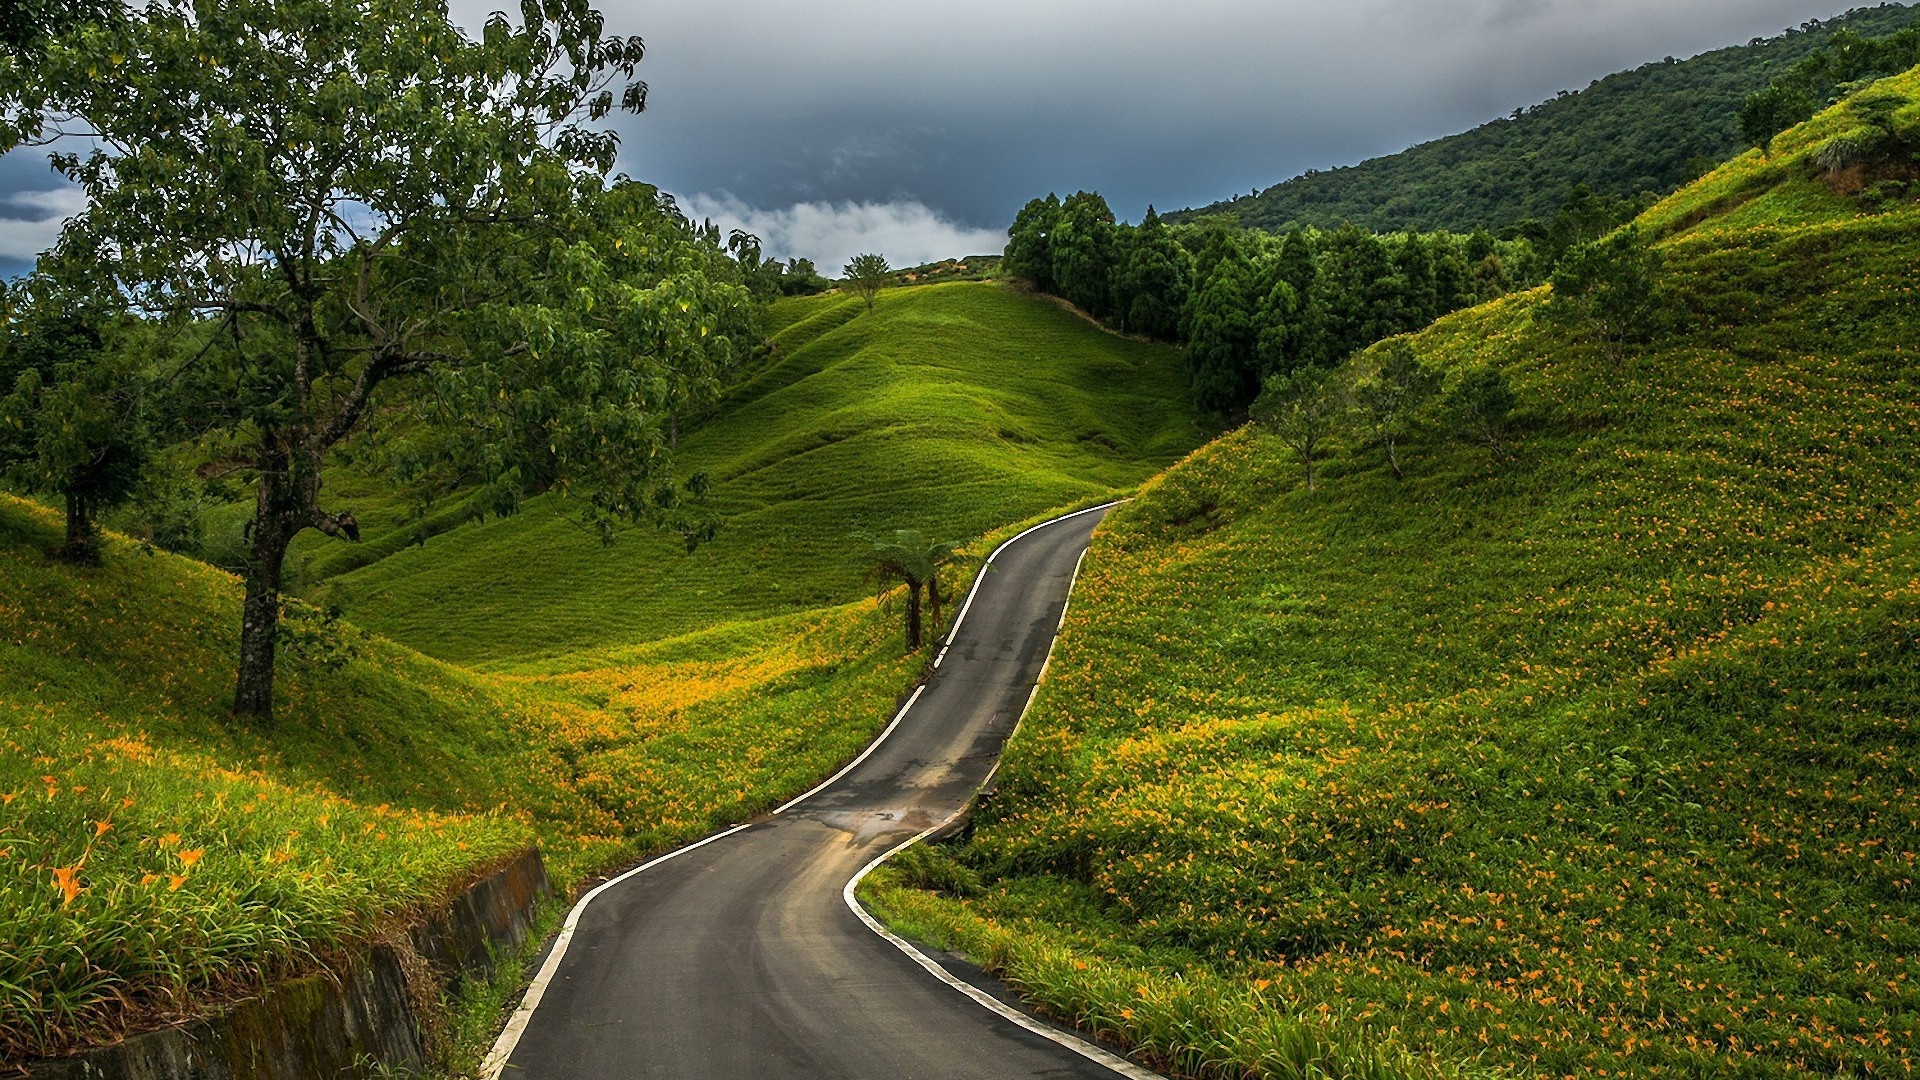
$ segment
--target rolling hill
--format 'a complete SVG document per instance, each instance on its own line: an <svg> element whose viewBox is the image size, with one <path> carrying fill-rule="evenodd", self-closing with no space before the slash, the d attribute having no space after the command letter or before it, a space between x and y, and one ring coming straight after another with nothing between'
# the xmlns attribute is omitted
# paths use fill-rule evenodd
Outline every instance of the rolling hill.
<svg viewBox="0 0 1920 1080"><path fill-rule="evenodd" d="M846 603L867 594L855 533L914 527L961 542L1040 511L1137 485L1201 441L1186 401L1178 351L1108 335L1048 303L996 283L959 283L886 291L871 315L857 299L838 294L780 301L773 311L775 359L729 397L714 420L688 434L681 448L686 469L708 474L720 530L715 540L688 554L675 538L635 529L608 548L574 525L557 499L536 500L518 516L466 526L348 573L326 577L313 596L340 606L359 624L446 660L502 668L669 637L726 622L765 618Z"/></svg>
<svg viewBox="0 0 1920 1080"><path fill-rule="evenodd" d="M1047 682L1009 750L999 790L965 845L909 858L874 898L901 925L990 963L1051 1010L1138 1046L1189 1075L1814 1077L1911 1074L1920 1040L1920 712L1920 354L1920 203L1908 154L1920 139L1920 69L1878 85L1666 199L1638 223L1658 241L1668 322L1647 345L1615 350L1560 317L1546 288L1454 315L1403 341L1451 380L1482 364L1504 371L1518 394L1517 435L1507 456L1451 438L1444 415L1429 416L1406 481L1396 481L1378 449L1344 435L1312 492L1278 438L1245 428L1194 454L1110 517L1090 556ZM1852 149L1882 129L1897 153L1865 160Z"/></svg>
<svg viewBox="0 0 1920 1080"><path fill-rule="evenodd" d="M1407 230L1499 231L1528 219L1550 220L1576 183L1605 195L1665 194L1743 149L1736 116L1742 101L1844 28L1870 38L1892 33L1920 19L1920 8L1886 3L1765 39L1679 61L1669 59L1615 75L1476 129L1353 166L1310 172L1252 195L1168 216L1170 221L1226 212L1247 226L1279 231L1297 227L1333 228L1348 222L1380 232Z"/></svg>

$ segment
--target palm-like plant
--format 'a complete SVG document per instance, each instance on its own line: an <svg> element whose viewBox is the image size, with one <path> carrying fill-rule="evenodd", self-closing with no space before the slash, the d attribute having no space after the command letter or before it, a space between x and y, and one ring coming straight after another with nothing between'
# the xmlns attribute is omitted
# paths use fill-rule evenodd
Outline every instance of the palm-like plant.
<svg viewBox="0 0 1920 1080"><path fill-rule="evenodd" d="M922 594L924 590L930 604L934 627L939 628L943 600L939 583L940 571L957 560L956 546L950 542L930 539L918 529L899 529L889 538L857 535L872 546L867 554L872 561L866 578L877 583L882 598L896 584L906 585L905 625L906 645L909 652L917 651L923 645Z"/></svg>

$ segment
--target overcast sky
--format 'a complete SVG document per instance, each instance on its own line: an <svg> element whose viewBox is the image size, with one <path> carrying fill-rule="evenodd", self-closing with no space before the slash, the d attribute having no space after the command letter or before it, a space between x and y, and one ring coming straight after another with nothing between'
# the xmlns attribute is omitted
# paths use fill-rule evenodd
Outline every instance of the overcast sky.
<svg viewBox="0 0 1920 1080"><path fill-rule="evenodd" d="M602 0L610 32L641 34L650 48L643 72L653 91L647 113L617 121L624 138L620 169L672 192L689 211L761 234L773 254L808 257L832 274L855 252L877 250L898 266L1000 249L1006 224L1028 198L1051 191L1100 190L1122 217L1201 204L1278 182L1309 168L1349 164L1470 127L1624 68L1746 41L1843 10L1844 0L935 0L677 0ZM0 158L0 273L18 273L77 206L36 152ZM453 0L455 15L472 27L500 0Z"/></svg>

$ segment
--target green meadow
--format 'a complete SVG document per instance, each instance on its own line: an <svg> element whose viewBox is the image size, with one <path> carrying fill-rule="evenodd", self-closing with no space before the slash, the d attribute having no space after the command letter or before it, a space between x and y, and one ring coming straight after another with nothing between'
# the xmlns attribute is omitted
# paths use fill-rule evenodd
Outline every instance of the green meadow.
<svg viewBox="0 0 1920 1080"><path fill-rule="evenodd" d="M859 299L835 295L781 301L772 310L771 355L681 442L682 469L711 480L710 511L721 525L714 540L689 553L676 537L629 530L608 547L574 523L561 499L542 497L516 516L467 525L348 572L326 577L327 558L351 550L316 538L309 546L313 599L339 605L358 624L445 660L499 671L728 623L808 611L866 596L857 533L915 527L960 543L1042 510L1140 484L1204 438L1187 410L1177 352L1108 335L1051 305L996 283L958 283L885 291L871 315Z"/></svg>
<svg viewBox="0 0 1920 1080"><path fill-rule="evenodd" d="M1450 317L1409 339L1420 360L1452 378L1479 364L1505 372L1519 401L1506 454L1463 442L1437 410L1408 448L1408 479L1396 481L1380 448L1338 437L1313 492L1279 439L1249 427L1196 452L1111 516L1097 536L1045 685L1008 753L999 788L966 843L915 854L876 879L869 895L899 926L982 959L1050 1011L1107 1034L1186 1076L1860 1077L1913 1075L1920 1028L1920 506L1919 208L1829 166L1834 139L1855 137L1876 107L1910 140L1920 128L1920 70L1881 84L1660 203L1640 223L1660 239L1665 319L1648 344L1614 350L1554 314L1545 288Z"/></svg>

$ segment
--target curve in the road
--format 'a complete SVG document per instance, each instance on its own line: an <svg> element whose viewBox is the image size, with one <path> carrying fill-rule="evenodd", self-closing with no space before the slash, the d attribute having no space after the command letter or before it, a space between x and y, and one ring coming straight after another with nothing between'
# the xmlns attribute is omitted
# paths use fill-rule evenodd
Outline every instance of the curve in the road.
<svg viewBox="0 0 1920 1080"><path fill-rule="evenodd" d="M487 1060L486 1077L592 1078L671 1077L677 1080L976 1080L983 1077L1146 1078L1156 1075L1076 1037L1031 1019L970 985L875 922L852 898L859 878L886 858L954 819L997 768L1000 749L1030 702L1064 613L1080 559L1106 506L1036 525L995 550L971 590L930 676L859 759L763 821L727 830L607 881L576 903L528 993Z"/></svg>

